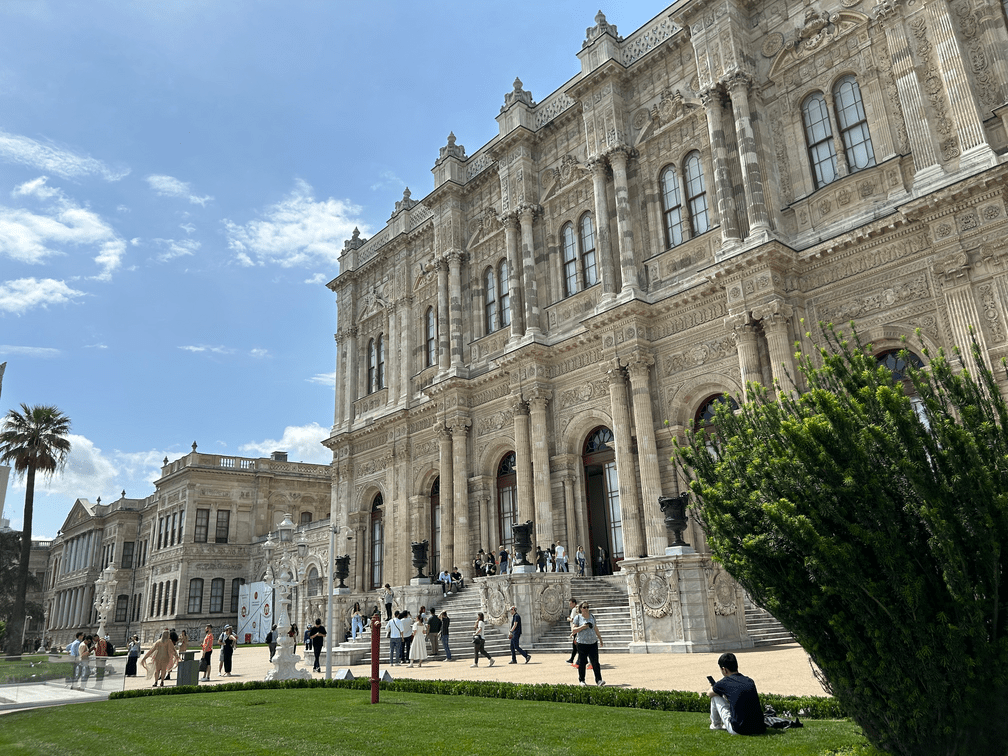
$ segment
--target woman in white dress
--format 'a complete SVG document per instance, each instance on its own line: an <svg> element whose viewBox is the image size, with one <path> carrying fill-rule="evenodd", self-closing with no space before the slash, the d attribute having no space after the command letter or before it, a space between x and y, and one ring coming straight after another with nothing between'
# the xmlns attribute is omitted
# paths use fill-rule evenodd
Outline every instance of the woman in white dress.
<svg viewBox="0 0 1008 756"><path fill-rule="evenodd" d="M410 646L409 661L408 667L412 667L415 661L418 667L422 667L422 662L427 659L428 655L426 644L427 627L419 613L412 626L412 641Z"/></svg>

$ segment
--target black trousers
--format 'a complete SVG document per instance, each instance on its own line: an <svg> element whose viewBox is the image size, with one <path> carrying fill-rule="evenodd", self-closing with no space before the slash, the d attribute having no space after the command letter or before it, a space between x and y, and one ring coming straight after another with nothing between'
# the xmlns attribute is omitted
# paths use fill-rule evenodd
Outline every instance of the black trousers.
<svg viewBox="0 0 1008 756"><path fill-rule="evenodd" d="M488 659L492 658L485 650L484 646L485 642L484 638L480 636L474 636L474 663L478 663L479 657L481 653Z"/></svg>
<svg viewBox="0 0 1008 756"><path fill-rule="evenodd" d="M590 644L577 643L578 655L578 672L579 682L585 682L585 673L587 664L591 662L596 684L602 679L599 661L598 642Z"/></svg>

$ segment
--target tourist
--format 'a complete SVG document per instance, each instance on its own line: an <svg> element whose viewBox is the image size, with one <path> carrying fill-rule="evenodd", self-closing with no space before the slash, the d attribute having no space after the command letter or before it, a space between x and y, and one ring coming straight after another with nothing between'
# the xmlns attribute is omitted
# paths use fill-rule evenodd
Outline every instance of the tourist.
<svg viewBox="0 0 1008 756"><path fill-rule="evenodd" d="M78 648L80 660L79 664L80 668L80 689L83 690L91 673L92 668L94 661L93 652L94 648L92 635L86 635Z"/></svg>
<svg viewBox="0 0 1008 756"><path fill-rule="evenodd" d="M316 618L315 624L310 631L310 643L315 656L313 671L321 672L320 661L320 656L327 632L320 618Z"/></svg>
<svg viewBox="0 0 1008 756"><path fill-rule="evenodd" d="M172 643L169 630L165 629L160 639L154 643L140 662L146 670L148 679L154 678L153 687L163 686L168 673L177 663L179 659L174 644Z"/></svg>
<svg viewBox="0 0 1008 756"><path fill-rule="evenodd" d="M473 627L474 662L471 667L476 668L478 665L479 655L482 653L489 661L489 666L493 666L494 660L485 650L485 640L484 636L485 626L484 614L479 612L475 623Z"/></svg>
<svg viewBox="0 0 1008 756"><path fill-rule="evenodd" d="M550 545L552 546L545 551L545 572L555 572L554 546Z"/></svg>
<svg viewBox="0 0 1008 756"><path fill-rule="evenodd" d="M498 573L500 575L508 574L509 558L508 553L504 545L501 545L499 551L498 562L499 566Z"/></svg>
<svg viewBox="0 0 1008 756"><path fill-rule="evenodd" d="M562 544L556 544L556 563L557 565L556 572L568 572L567 556L565 548Z"/></svg>
<svg viewBox="0 0 1008 756"><path fill-rule="evenodd" d="M170 639L173 644L177 647L179 639L179 636L176 632L175 628L170 628ZM171 678L170 669L166 679L170 681ZM181 654L179 654L179 658L181 658Z"/></svg>
<svg viewBox="0 0 1008 756"><path fill-rule="evenodd" d="M299 637L299 629L296 623L292 623L288 632L288 636L292 638L293 642L292 653L296 655L297 649L297 645Z"/></svg>
<svg viewBox="0 0 1008 756"><path fill-rule="evenodd" d="M510 648L512 659L509 663L516 664L516 654L520 654L524 656L526 665L530 660L530 654L520 648L520 638L522 630L522 624L521 617L517 612L516 606L511 606L512 621L509 632Z"/></svg>
<svg viewBox="0 0 1008 756"><path fill-rule="evenodd" d="M351 640L356 640L359 634L363 638L365 625L365 620L359 602L355 602L354 605L351 618Z"/></svg>
<svg viewBox="0 0 1008 756"><path fill-rule="evenodd" d="M200 665L200 670L203 674L202 679L206 681L210 680L210 672L212 661L212 652L214 645L213 626L209 624L206 627L206 632L201 646L203 654Z"/></svg>
<svg viewBox="0 0 1008 756"><path fill-rule="evenodd" d="M546 559L545 554L541 548L537 546L536 549L536 566L538 572L545 572L546 563Z"/></svg>
<svg viewBox="0 0 1008 756"><path fill-rule="evenodd" d="M440 634L441 642L444 648L446 656L446 661L452 661L452 658L449 645L449 633L450 619L446 611L442 611L439 617L441 624Z"/></svg>
<svg viewBox="0 0 1008 756"><path fill-rule="evenodd" d="M75 635L75 639L68 645L67 652L73 665L70 683L70 688L74 685L81 674L79 648L82 642L83 636L83 632L79 631Z"/></svg>
<svg viewBox="0 0 1008 756"><path fill-rule="evenodd" d="M392 618L392 608L394 597L394 592L391 587L390 584L386 583L383 589L378 591L384 602L386 611L386 621L390 621Z"/></svg>
<svg viewBox="0 0 1008 756"><path fill-rule="evenodd" d="M306 655L310 651L312 646L311 639L311 627L306 627L303 636L303 643L305 650Z"/></svg>
<svg viewBox="0 0 1008 756"><path fill-rule="evenodd" d="M137 675L137 666L139 657L142 651L138 636L134 634L128 644L127 662L124 675L132 677Z"/></svg>
<svg viewBox="0 0 1008 756"><path fill-rule="evenodd" d="M422 667L422 663L428 656L426 645L427 628L422 618L422 615L418 615L412 626L409 653L409 662L408 666L412 667L415 661L418 667Z"/></svg>
<svg viewBox="0 0 1008 756"><path fill-rule="evenodd" d="M225 628L222 634L221 653L221 658L223 666L223 676L231 676L233 656L234 650L237 644L237 637L229 623Z"/></svg>
<svg viewBox="0 0 1008 756"><path fill-rule="evenodd" d="M399 619L403 636L403 647L400 656L400 662L405 663L409 656L412 642L412 634L409 630L412 624L411 615L408 610L403 610L399 615Z"/></svg>
<svg viewBox="0 0 1008 756"><path fill-rule="evenodd" d="M438 577L438 581L441 585L444 598L452 588L452 580L450 574L446 568L443 568Z"/></svg>
<svg viewBox="0 0 1008 756"><path fill-rule="evenodd" d="M599 648L603 643L596 620L590 612L590 608L588 602L582 602L579 607L580 613L573 619L571 637L576 639L578 651L578 668L579 684L585 685L585 673L587 664L590 663L594 673L596 685L604 687L605 683L601 675L599 659Z"/></svg>
<svg viewBox="0 0 1008 756"><path fill-rule="evenodd" d="M277 648L277 624L272 624L270 632L266 635L266 642L270 652L269 661L272 662Z"/></svg>
<svg viewBox="0 0 1008 756"><path fill-rule="evenodd" d="M578 576L585 577L586 564L585 553L581 545L578 545L576 552L576 561L578 569Z"/></svg>
<svg viewBox="0 0 1008 756"><path fill-rule="evenodd" d="M452 580L453 586L456 590L460 591L464 589L464 579L457 566L454 566L452 571L450 575Z"/></svg>
<svg viewBox="0 0 1008 756"><path fill-rule="evenodd" d="M754 681L750 678L739 673L737 659L733 653L723 653L718 660L718 665L723 678L714 682L706 694L710 699L710 730L726 730L731 735L755 735L764 733L766 728L764 720L763 710Z"/></svg>
<svg viewBox="0 0 1008 756"><path fill-rule="evenodd" d="M442 626L442 622L436 612L431 612L429 619L427 621L427 633L431 646L431 656L434 657L439 653L439 637Z"/></svg>
<svg viewBox="0 0 1008 756"><path fill-rule="evenodd" d="M580 612L578 608L577 603L574 597L569 597L569 622L572 633L574 627L573 623L576 616L578 616ZM577 646L576 640L572 636L571 640L572 644L572 649L570 657L566 662L572 666L576 666Z"/></svg>
<svg viewBox="0 0 1008 756"><path fill-rule="evenodd" d="M395 618L391 618L387 621L386 628L386 634L390 641L389 647L390 649L390 666L394 666L398 664L402 654L403 628L397 611Z"/></svg>
<svg viewBox="0 0 1008 756"><path fill-rule="evenodd" d="M178 637L177 646L177 653L180 661L184 659L184 655L188 649L189 639L186 629L183 629Z"/></svg>
<svg viewBox="0 0 1008 756"><path fill-rule="evenodd" d="M485 570L483 554L484 554L483 549L480 549L473 561L473 577L485 575Z"/></svg>

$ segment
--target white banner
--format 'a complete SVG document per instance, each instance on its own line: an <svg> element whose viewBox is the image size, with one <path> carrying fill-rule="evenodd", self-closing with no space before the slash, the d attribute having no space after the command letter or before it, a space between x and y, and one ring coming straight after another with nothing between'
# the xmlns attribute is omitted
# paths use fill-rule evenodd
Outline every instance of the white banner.
<svg viewBox="0 0 1008 756"><path fill-rule="evenodd" d="M240 643L264 643L273 623L272 591L262 581L243 585L239 589L238 637Z"/></svg>

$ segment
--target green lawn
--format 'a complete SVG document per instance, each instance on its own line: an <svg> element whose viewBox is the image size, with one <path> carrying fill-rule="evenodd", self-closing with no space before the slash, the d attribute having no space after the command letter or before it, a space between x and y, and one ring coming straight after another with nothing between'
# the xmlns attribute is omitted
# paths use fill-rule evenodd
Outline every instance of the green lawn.
<svg viewBox="0 0 1008 756"><path fill-rule="evenodd" d="M707 715L569 704L383 692L380 705L371 706L369 691L321 689L235 691L212 694L155 696L58 707L8 714L0 718L0 752L8 756L35 754L155 755L176 756L211 753L272 754L315 756L322 754L485 754L489 756L544 754L551 756L595 754L691 754L801 756L833 754L872 756L856 726L848 721L809 721L805 728L753 738L730 737L725 732L710 732Z"/></svg>
<svg viewBox="0 0 1008 756"><path fill-rule="evenodd" d="M64 678L71 676L74 666L70 661L60 662L50 662L47 655L25 655L18 661L0 661L0 684L6 684L32 682L39 682L45 680Z"/></svg>

